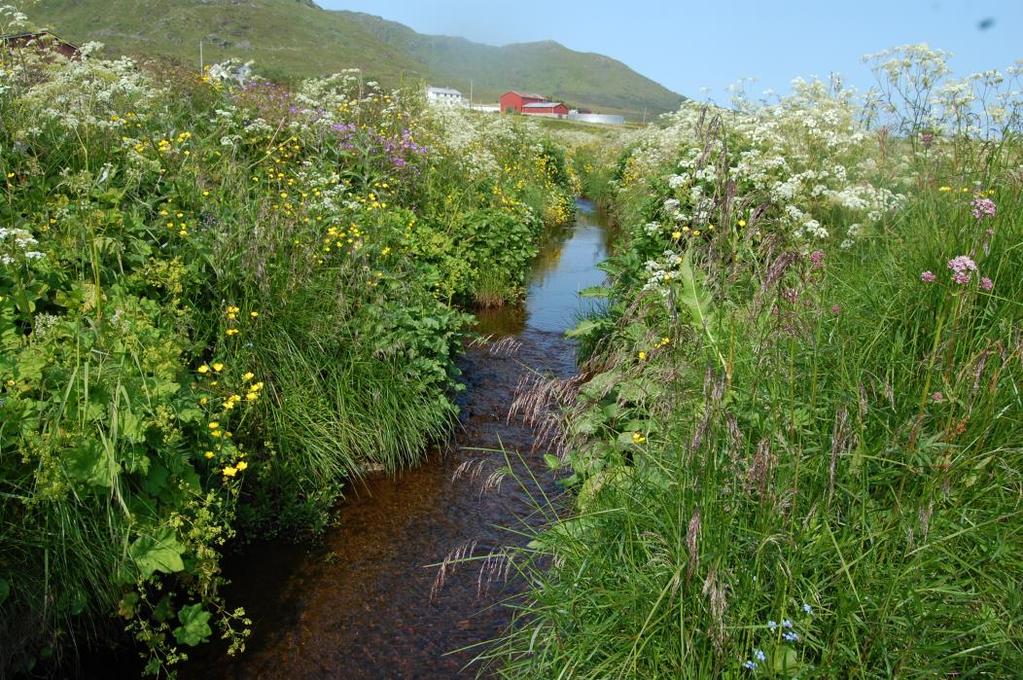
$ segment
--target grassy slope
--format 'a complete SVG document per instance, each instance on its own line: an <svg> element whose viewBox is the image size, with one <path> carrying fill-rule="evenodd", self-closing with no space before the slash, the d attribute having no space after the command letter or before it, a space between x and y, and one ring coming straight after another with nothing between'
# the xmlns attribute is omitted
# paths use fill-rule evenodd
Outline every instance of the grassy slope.
<svg viewBox="0 0 1023 680"><path fill-rule="evenodd" d="M617 61L601 55L575 52L551 41L497 47L479 44L459 38L421 35L402 25L365 14L322 10L306 0L203 0L44 0L31 11L37 22L74 41L100 40L114 53L145 53L177 57L189 63L198 62L198 45L202 39L206 63L233 57L254 61L265 74L279 78L313 76L357 65L371 77L393 86L409 80L426 80L467 90L472 79L477 99L493 99L509 88L536 90L578 106L640 117L645 110L652 115L676 108L682 98Z"/></svg>
<svg viewBox="0 0 1023 680"><path fill-rule="evenodd" d="M405 73L417 79L425 76L422 66L397 50L383 44L358 26L338 15L325 12L299 0L250 0L242 4L224 0L195 1L125 0L44 0L31 14L38 22L49 26L61 35L75 41L98 40L106 44L112 53L146 53L177 57L189 63L198 63L200 39L204 42L204 57L207 64L232 57L255 61L264 72L277 77L311 76L355 66L362 67L371 76L396 85Z"/></svg>

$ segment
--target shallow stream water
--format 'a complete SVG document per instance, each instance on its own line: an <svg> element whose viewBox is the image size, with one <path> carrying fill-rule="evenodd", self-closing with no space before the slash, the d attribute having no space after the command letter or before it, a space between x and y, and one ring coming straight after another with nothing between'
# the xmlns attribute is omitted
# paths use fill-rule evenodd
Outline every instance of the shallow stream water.
<svg viewBox="0 0 1023 680"><path fill-rule="evenodd" d="M567 378L576 372L574 344L563 335L586 309L578 291L601 283L604 275L595 266L606 257L608 233L604 222L591 203L580 200L577 223L547 239L536 261L524 306L480 312L477 329L497 342L471 347L460 362L467 388L460 398L460 426L448 446L431 454L420 466L395 476L373 475L353 486L339 512L339 522L313 547L285 543L259 544L225 563L225 574L233 581L227 601L245 608L256 624L245 654L235 658L212 653L181 667L180 678L346 678L399 678L420 679L474 677L480 669L468 664L480 650L477 645L500 635L510 620L510 611L499 603L523 587L516 579L481 575L479 562L462 563L439 584L437 565L455 551L472 546L472 555L485 555L501 546L525 542L521 529L542 523L529 497L537 492L557 495L557 485L533 446L535 431L520 420L507 417L520 379L530 371ZM518 478L536 476L539 486L506 478L498 488L485 488L490 474L504 466L508 455Z"/></svg>

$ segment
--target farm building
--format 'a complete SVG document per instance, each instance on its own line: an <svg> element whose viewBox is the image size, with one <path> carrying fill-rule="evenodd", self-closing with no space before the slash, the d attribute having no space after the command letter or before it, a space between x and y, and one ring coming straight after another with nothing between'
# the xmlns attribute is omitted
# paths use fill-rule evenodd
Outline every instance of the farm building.
<svg viewBox="0 0 1023 680"><path fill-rule="evenodd" d="M567 106L560 102L547 101L531 102L522 106L522 113L526 115L537 115L559 117L564 117L569 114L569 110Z"/></svg>
<svg viewBox="0 0 1023 680"><path fill-rule="evenodd" d="M522 113L525 105L532 103L537 103L546 101L546 97L537 94L525 93L514 91L509 91L500 96L499 100L500 110L506 113Z"/></svg>
<svg viewBox="0 0 1023 680"><path fill-rule="evenodd" d="M459 107L465 106L467 102L461 92L453 88L441 87L427 86L426 93L428 103L437 105Z"/></svg>
<svg viewBox="0 0 1023 680"><path fill-rule="evenodd" d="M18 49L32 48L40 52L52 51L60 54L70 59L78 57L80 51L78 47L64 40L49 32L45 31L0 35L0 46L5 49L11 51Z"/></svg>

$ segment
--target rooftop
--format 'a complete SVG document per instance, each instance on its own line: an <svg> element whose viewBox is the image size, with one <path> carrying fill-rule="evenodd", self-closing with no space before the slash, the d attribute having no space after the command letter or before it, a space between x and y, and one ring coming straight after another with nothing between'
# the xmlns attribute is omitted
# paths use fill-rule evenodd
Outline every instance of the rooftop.
<svg viewBox="0 0 1023 680"><path fill-rule="evenodd" d="M444 94L461 96L463 94L457 90L452 88L442 87L428 86L427 89L430 93L431 92L438 94Z"/></svg>
<svg viewBox="0 0 1023 680"><path fill-rule="evenodd" d="M560 102L548 101L543 101L541 102L535 102L524 104L522 108L547 108L559 106L564 105Z"/></svg>

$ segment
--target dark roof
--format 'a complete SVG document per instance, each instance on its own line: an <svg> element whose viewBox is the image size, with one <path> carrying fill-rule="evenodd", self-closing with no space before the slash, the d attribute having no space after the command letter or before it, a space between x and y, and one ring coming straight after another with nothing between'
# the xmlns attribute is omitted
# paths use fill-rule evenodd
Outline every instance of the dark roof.
<svg viewBox="0 0 1023 680"><path fill-rule="evenodd" d="M504 94L514 94L524 98L539 99L546 99L543 95L538 94L526 93L521 92L512 90Z"/></svg>
<svg viewBox="0 0 1023 680"><path fill-rule="evenodd" d="M61 38L48 30L42 30L34 32L24 32L0 35L0 42L7 43L19 43L26 44L32 40L48 39L53 41L62 46L70 48L77 52L79 48L72 43Z"/></svg>

